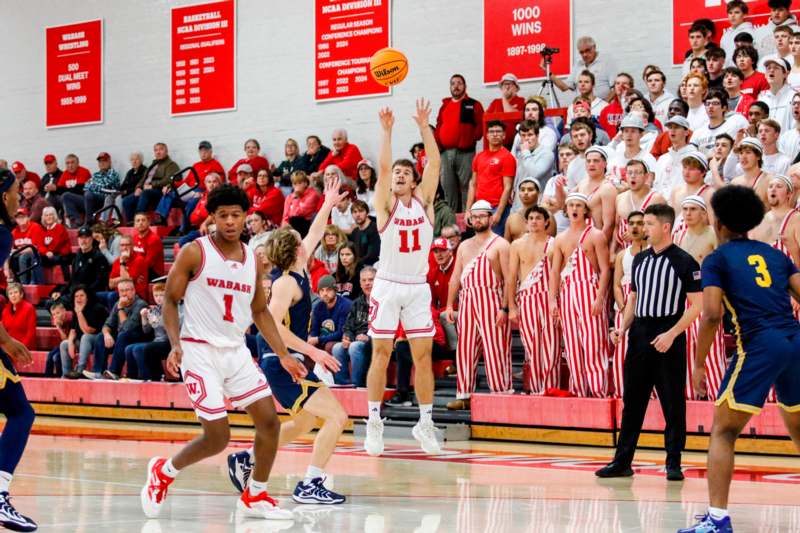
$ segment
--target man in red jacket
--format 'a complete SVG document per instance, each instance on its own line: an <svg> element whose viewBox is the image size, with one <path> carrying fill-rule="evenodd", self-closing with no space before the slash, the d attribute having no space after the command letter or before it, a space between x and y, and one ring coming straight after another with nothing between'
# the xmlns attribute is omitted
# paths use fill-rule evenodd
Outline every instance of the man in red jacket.
<svg viewBox="0 0 800 533"><path fill-rule="evenodd" d="M434 134L441 152L441 160L440 181L445 193L445 200L454 212L459 213L465 210L467 192L472 172L472 161L474 157L476 143L483 135L483 108L481 104L467 95L465 78L460 74L454 74L450 80L450 97L444 98L438 114Z"/></svg>
<svg viewBox="0 0 800 533"><path fill-rule="evenodd" d="M145 257L138 253L134 253L133 244L133 238L128 235L121 235L119 244L120 254L112 265L109 277L109 289L116 294L117 286L122 279L131 279L134 283L136 294L144 300L148 301L148 268Z"/></svg>
<svg viewBox="0 0 800 533"><path fill-rule="evenodd" d="M447 344L451 350L456 350L457 338L455 325L448 322L443 315L447 305L447 297L449 284L454 268L455 262L449 241L445 238L440 237L433 240L431 248L437 266L430 268L427 277L427 282L430 287L432 297L431 304L434 311L434 315L441 324L447 339Z"/></svg>
<svg viewBox="0 0 800 533"><path fill-rule="evenodd" d="M29 245L33 245L40 256L46 253L44 242L44 229L38 223L31 221L28 210L20 207L16 212L15 219L17 225L12 231L13 247L15 251ZM30 248L26 248L18 257L12 257L12 262L16 268L15 272L24 271L30 269L36 261L36 253ZM18 281L24 284L40 285L44 283L41 265L37 266L19 276Z"/></svg>
<svg viewBox="0 0 800 533"><path fill-rule="evenodd" d="M28 180L33 181L36 185L38 189L41 185L41 179L39 175L33 172L27 170L24 164L20 161L16 161L12 163L11 168L17 178L17 181L21 184Z"/></svg>
<svg viewBox="0 0 800 533"><path fill-rule="evenodd" d="M613 88L614 96L611 102L601 112L599 120L601 126L612 140L617 135L617 127L624 115L624 110L627 105L627 100L634 87L634 79L628 74L623 72L617 75L615 79Z"/></svg>
<svg viewBox="0 0 800 533"><path fill-rule="evenodd" d="M363 158L359 149L356 145L349 143L346 130L340 128L333 131L332 139L332 148L330 152L320 165L318 171L311 174L311 179L320 179L323 174L326 167L330 165L335 165L339 167L344 175L355 181L358 176L358 164Z"/></svg>
<svg viewBox="0 0 800 533"><path fill-rule="evenodd" d="M62 173L57 183L57 189L59 194L66 192L72 192L79 195L83 193L84 187L91 177L89 170L79 165L79 158L74 154L68 154L65 159L65 169Z"/></svg>
<svg viewBox="0 0 800 533"><path fill-rule="evenodd" d="M163 244L157 234L150 226L149 219L146 212L140 212L135 215L134 224L133 251L138 254L144 257L148 272L148 280L164 275L164 255Z"/></svg>

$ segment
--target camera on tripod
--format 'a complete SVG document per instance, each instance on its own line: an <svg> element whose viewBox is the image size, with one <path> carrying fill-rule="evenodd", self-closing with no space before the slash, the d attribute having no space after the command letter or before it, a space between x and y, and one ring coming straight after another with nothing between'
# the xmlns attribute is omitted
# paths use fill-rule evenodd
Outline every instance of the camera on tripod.
<svg viewBox="0 0 800 533"><path fill-rule="evenodd" d="M553 55L560 53L560 49L556 48L546 47L541 50L540 54L546 62L551 62Z"/></svg>

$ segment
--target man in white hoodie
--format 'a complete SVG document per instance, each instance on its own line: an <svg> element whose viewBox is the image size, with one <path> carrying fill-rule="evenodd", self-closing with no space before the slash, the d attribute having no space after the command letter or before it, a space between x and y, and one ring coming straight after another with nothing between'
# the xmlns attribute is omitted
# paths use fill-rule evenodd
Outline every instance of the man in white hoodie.
<svg viewBox="0 0 800 533"><path fill-rule="evenodd" d="M787 156L792 164L796 163L800 152L800 93L795 93L792 98L791 103L792 116L794 120L794 128L783 130L778 141L778 149Z"/></svg>
<svg viewBox="0 0 800 533"><path fill-rule="evenodd" d="M688 143L689 127L688 119L680 115L674 115L665 124L669 134L671 145L668 151L658 159L655 169L655 176L653 190L665 197L669 198L674 187L682 182L682 160L687 154L697 150L694 146Z"/></svg>
<svg viewBox="0 0 800 533"><path fill-rule="evenodd" d="M766 103L769 107L769 117L777 121L783 130L787 130L793 127L794 123L792 116L791 103L794 92L786 82L787 75L791 68L787 60L777 56L772 56L764 60L764 64L766 71L766 77L769 85L769 89L763 90L758 96L758 100Z"/></svg>
<svg viewBox="0 0 800 533"><path fill-rule="evenodd" d="M777 26L788 25L794 31L800 31L796 18L792 15L790 11L792 0L769 0L768 5L770 12L770 17L768 23L755 29L753 33L754 45L761 57L776 53L776 46L774 36L774 31Z"/></svg>
<svg viewBox="0 0 800 533"><path fill-rule="evenodd" d="M653 109L656 119L663 124L668 119L668 110L670 102L675 99L675 95L665 90L666 78L665 74L660 69L652 69L646 75L644 80L648 89L648 99Z"/></svg>
<svg viewBox="0 0 800 533"><path fill-rule="evenodd" d="M749 10L747 4L742 0L730 0L726 7L728 19L731 25L724 32L720 41L720 46L726 53L727 61L727 65L730 66L734 65L732 58L736 47L734 40L737 35L743 32L754 33L754 28L752 23L745 20Z"/></svg>

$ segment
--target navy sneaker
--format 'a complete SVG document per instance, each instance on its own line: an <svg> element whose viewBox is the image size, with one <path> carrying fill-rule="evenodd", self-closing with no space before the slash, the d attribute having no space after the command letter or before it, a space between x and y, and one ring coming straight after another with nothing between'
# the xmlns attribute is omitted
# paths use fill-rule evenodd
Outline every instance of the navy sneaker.
<svg viewBox="0 0 800 533"><path fill-rule="evenodd" d="M5 528L13 531L26 532L36 531L38 527L36 523L30 518L20 514L10 502L10 497L8 492L0 492L0 524Z"/></svg>
<svg viewBox="0 0 800 533"><path fill-rule="evenodd" d="M688 528L678 530L678 533L733 533L733 530L730 516L726 516L721 520L716 520L707 513L704 515L698 515L694 517L700 521L698 523Z"/></svg>
<svg viewBox="0 0 800 533"><path fill-rule="evenodd" d="M245 451L230 454L227 459L228 467L228 474L231 481L234 486L239 493L243 493L248 484L253 468L253 463L250 454Z"/></svg>
<svg viewBox="0 0 800 533"><path fill-rule="evenodd" d="M324 487L324 478L319 477L313 479L307 484L302 481L298 483L292 497L295 502L305 504L324 504L331 505L345 503L346 497L331 491Z"/></svg>

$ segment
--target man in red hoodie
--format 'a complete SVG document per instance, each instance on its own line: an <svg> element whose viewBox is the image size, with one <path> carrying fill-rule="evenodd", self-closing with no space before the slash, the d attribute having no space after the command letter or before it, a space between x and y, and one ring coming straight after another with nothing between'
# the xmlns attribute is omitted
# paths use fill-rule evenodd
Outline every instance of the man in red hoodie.
<svg viewBox="0 0 800 533"><path fill-rule="evenodd" d="M148 280L164 275L164 255L163 244L157 234L150 226L149 219L146 212L140 212L135 215L134 223L133 252L144 257L147 266L148 276Z"/></svg>
<svg viewBox="0 0 800 533"><path fill-rule="evenodd" d="M28 180L33 181L36 185L38 189L41 185L41 179L39 175L33 172L27 170L24 164L20 161L16 161L12 163L11 168L20 184L21 184Z"/></svg>
<svg viewBox="0 0 800 533"><path fill-rule="evenodd" d="M525 105L525 99L517 95L520 89L517 77L512 73L507 73L502 76L500 82L501 98L497 98L491 102L486 111L487 114L492 113L517 113L518 117L514 120L504 120L505 126L505 138L504 145L507 149L511 150L516 132L516 126L523 113Z"/></svg>
<svg viewBox="0 0 800 533"><path fill-rule="evenodd" d="M78 156L74 154L68 154L65 159L65 169L62 173L57 183L57 190L60 195L66 192L71 192L80 195L83 193L84 187L91 177L89 170L84 167L80 166Z"/></svg>
<svg viewBox="0 0 800 533"><path fill-rule="evenodd" d="M627 100L634 87L634 79L628 74L623 72L617 75L615 79L613 88L614 94L612 101L601 112L599 119L600 125L612 140L617 134L617 127L625 114L624 110L627 104Z"/></svg>
<svg viewBox="0 0 800 533"><path fill-rule="evenodd" d="M483 136L483 107L480 103L467 95L465 78L460 74L454 74L450 79L450 97L444 98L438 114L434 134L441 152L441 160L440 181L445 194L445 200L455 213L465 211L467 193L472 173L472 163L475 153L476 142Z"/></svg>
<svg viewBox="0 0 800 533"><path fill-rule="evenodd" d="M29 245L33 245L40 256L46 253L44 242L44 230L41 225L32 221L26 208L19 208L16 213L15 220L17 225L12 231L13 247L15 251ZM11 258L13 272L27 271L18 277L21 283L26 284L40 285L44 283L43 278L43 272L40 264L33 268L34 263L38 262L34 249L26 248L20 255Z"/></svg>

